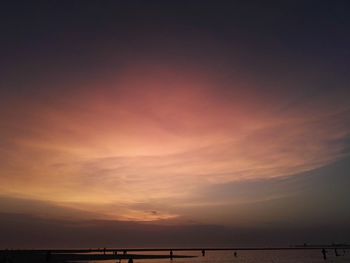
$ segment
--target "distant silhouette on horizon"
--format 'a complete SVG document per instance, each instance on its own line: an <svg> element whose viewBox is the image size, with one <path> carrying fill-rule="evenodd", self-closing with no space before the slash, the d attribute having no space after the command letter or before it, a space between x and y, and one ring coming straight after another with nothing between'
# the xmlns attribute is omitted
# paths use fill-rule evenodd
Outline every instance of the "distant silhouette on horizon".
<svg viewBox="0 0 350 263"><path fill-rule="evenodd" d="M51 258L51 251L47 251L46 256L46 262L50 262Z"/></svg>
<svg viewBox="0 0 350 263"><path fill-rule="evenodd" d="M327 251L323 248L321 251L321 252L323 255L323 259L326 260L327 258Z"/></svg>
<svg viewBox="0 0 350 263"><path fill-rule="evenodd" d="M340 256L338 252L337 248L334 249L335 255L336 257Z"/></svg>

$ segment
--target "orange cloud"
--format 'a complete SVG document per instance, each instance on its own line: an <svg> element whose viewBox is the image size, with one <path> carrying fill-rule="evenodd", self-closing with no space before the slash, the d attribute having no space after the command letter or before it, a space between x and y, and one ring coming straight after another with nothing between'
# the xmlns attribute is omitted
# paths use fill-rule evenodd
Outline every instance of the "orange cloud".
<svg viewBox="0 0 350 263"><path fill-rule="evenodd" d="M344 148L342 141L347 138L350 130L348 109L345 103L329 106L324 97L310 100L287 110L281 110L289 101L282 97L278 102L258 90L258 84L232 80L229 84L215 76L193 71L186 72L180 70L173 72L160 69L139 70L131 68L120 73L115 79L90 83L85 87L74 87L61 97L38 105L36 101L15 101L17 106L23 104L21 108L2 113L3 121L1 130L4 135L4 146L1 151L1 191L6 195L28 197L86 209L102 210L99 212L110 217L125 220L155 220L180 216L167 211L166 205L180 198L190 199L192 194L202 187L219 183L290 176L326 165L342 157ZM134 203L165 199L161 212L155 214L131 208ZM110 204L124 204L115 211L109 211Z"/></svg>

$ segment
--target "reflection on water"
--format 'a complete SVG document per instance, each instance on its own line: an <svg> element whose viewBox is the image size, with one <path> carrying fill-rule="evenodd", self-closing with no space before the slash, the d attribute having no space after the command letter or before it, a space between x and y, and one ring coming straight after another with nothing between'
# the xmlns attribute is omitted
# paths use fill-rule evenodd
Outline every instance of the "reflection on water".
<svg viewBox="0 0 350 263"><path fill-rule="evenodd" d="M349 249L344 255L342 249L340 254L337 258L333 250L328 250L328 256L327 260L324 260L320 250L285 250L283 251L237 251L237 257L235 257L233 251L206 251L205 257L202 256L200 251L194 252L185 252L175 251L174 254L183 255L194 255L199 256L195 258L173 259L174 260L166 259L158 259L134 260L134 263L207 263L332 263L330 262L339 263L350 262L350 253ZM120 262L115 260L106 260L104 261L91 261L88 263L95 262L103 263ZM167 252L143 252L142 254L170 254ZM122 260L122 263L127 263L127 260Z"/></svg>

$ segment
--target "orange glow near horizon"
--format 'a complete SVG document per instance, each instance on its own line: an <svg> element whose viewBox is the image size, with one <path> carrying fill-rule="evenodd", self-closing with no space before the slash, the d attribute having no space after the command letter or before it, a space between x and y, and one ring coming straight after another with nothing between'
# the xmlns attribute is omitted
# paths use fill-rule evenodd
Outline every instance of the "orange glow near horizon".
<svg viewBox="0 0 350 263"><path fill-rule="evenodd" d="M346 138L349 131L342 123L342 115L346 114L346 103L329 106L323 98L282 110L288 102L276 99L277 94L266 94L257 91L260 84L240 79L221 79L220 75L188 69L169 71L154 67L140 69L129 67L114 77L82 83L80 87L64 88L61 95L41 104L26 100L8 101L10 110L2 113L2 132L8 140L2 150L3 160L0 189L3 195L49 201L61 206L95 212L100 217L123 220L144 221L175 219L184 216L179 212L170 211L169 207L200 204L195 197L200 189L225 183L286 177L299 174L333 162L342 157L343 146L332 142ZM137 206L144 203L153 203L155 212ZM228 92L224 86L235 87ZM342 97L336 94L336 99Z"/></svg>

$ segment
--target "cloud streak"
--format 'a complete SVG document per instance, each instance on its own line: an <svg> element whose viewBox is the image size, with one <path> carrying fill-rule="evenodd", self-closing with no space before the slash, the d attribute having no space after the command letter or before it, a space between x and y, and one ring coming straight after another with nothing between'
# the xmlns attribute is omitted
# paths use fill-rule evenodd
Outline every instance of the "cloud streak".
<svg viewBox="0 0 350 263"><path fill-rule="evenodd" d="M223 74L211 75L194 68L165 70L160 67L147 68L131 65L119 71L116 77L93 81L82 87L64 88L64 96L50 99L48 103L40 103L36 100L28 101L16 100L14 110L2 112L2 130L1 164L2 169L1 190L5 195L33 198L101 212L104 216L124 220L157 220L181 217L180 213L168 211L167 206L179 200L188 200L202 189L218 184L287 177L325 166L345 156L346 143L350 132L349 108L338 91L324 96L305 98L287 110L285 105L290 105L287 97L279 95L278 101L258 87L261 83L229 77L225 78ZM156 208L157 213L132 209L133 204L167 199ZM103 207L113 204L119 204L115 210L107 212ZM327 102L339 99L339 104Z"/></svg>

